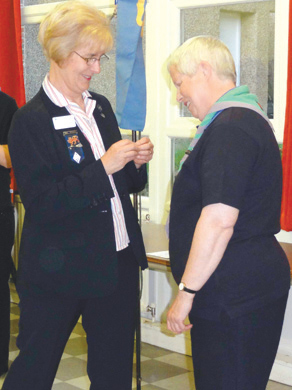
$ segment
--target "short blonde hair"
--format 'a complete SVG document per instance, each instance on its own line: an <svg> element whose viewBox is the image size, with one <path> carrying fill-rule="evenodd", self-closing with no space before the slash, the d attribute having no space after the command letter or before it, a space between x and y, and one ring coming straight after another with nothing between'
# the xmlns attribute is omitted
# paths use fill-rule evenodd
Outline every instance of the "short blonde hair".
<svg viewBox="0 0 292 390"><path fill-rule="evenodd" d="M113 39L110 27L109 21L104 13L98 10L94 7L79 1L67 1L56 6L44 19L40 25L38 39L43 49L44 54L48 60L53 60L59 64L64 60L77 48L83 45L88 45L94 49L98 48L98 50L105 52L111 50L113 43Z"/></svg>
<svg viewBox="0 0 292 390"><path fill-rule="evenodd" d="M229 50L225 44L217 38L210 36L196 36L185 41L182 45L175 49L168 59L167 64L168 70L174 66L179 73L191 76L195 74L199 65L203 61L208 62L216 73L219 78L224 80L229 79L236 83L236 71L233 58Z"/></svg>

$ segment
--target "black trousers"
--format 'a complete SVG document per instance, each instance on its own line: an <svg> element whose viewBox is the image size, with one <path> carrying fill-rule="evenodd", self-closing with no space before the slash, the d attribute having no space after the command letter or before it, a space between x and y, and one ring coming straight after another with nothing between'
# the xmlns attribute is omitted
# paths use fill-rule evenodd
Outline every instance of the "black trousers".
<svg viewBox="0 0 292 390"><path fill-rule="evenodd" d="M223 312L220 322L197 318L189 318L193 326L191 331L194 371L196 390L265 390L278 348L288 295L286 295L280 299L266 306L235 319L231 319Z"/></svg>
<svg viewBox="0 0 292 390"><path fill-rule="evenodd" d="M11 252L14 241L14 212L13 207L10 207L0 212L0 285L0 374L7 371L8 367L9 348L10 330L10 302L9 279L12 268L12 263Z"/></svg>
<svg viewBox="0 0 292 390"><path fill-rule="evenodd" d="M34 297L22 294L20 298L20 330L17 342L20 352L11 367L1 390L50 390L52 386L65 345L80 315L82 315L82 323L87 336L88 352L87 370L91 385L90 390L130 390L132 386L132 374L135 322L137 304L139 268L130 247L118 253L119 284L114 294L105 297L88 299L82 299L51 297Z"/></svg>

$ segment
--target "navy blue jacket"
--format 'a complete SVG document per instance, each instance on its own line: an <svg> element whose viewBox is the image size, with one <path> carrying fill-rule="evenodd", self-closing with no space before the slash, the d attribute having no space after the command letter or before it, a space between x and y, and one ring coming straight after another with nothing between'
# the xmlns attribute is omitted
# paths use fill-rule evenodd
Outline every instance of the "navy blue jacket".
<svg viewBox="0 0 292 390"><path fill-rule="evenodd" d="M53 292L62 295L83 298L107 295L113 292L117 283L117 259L110 199L114 196L109 179L100 160L95 160L90 145L77 126L76 128L86 158L79 164L71 160L62 129L56 131L51 118L68 115L66 108L56 106L47 96L42 88L37 95L15 114L9 137L9 146L19 192L25 208L25 216L19 258L18 288L29 288L39 293ZM138 172L132 161L121 170L113 175L123 208L129 238L135 256L142 269L147 268L147 261L140 228L130 198L129 194L143 190L147 179L145 166ZM92 98L97 101L94 117L100 131L106 150L121 137L114 113L107 98L92 92Z"/></svg>

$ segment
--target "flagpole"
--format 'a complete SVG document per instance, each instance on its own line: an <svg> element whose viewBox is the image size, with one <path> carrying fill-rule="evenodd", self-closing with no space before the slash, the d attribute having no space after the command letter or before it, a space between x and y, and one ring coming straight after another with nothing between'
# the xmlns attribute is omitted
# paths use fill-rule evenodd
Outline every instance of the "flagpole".
<svg viewBox="0 0 292 390"><path fill-rule="evenodd" d="M141 390L141 384L142 380L141 375L141 310L140 306L141 292L141 270L139 266L139 278L137 296L136 322L136 376L137 390ZM140 226L142 222L141 215L141 201L138 200L142 195L135 193L133 195L133 206L137 214ZM135 142L137 141L137 138L141 139L141 132L132 130L132 141ZM138 133L138 138L137 136Z"/></svg>
<svg viewBox="0 0 292 390"><path fill-rule="evenodd" d="M116 116L120 128L125 129L132 129L132 138L133 142L137 142L137 138L141 139L141 133L145 127L146 109L146 85L145 70L142 39L142 28L144 21L144 16L146 0L115 0L115 10L114 15L117 15L116 56L116 90L117 94L116 105ZM139 267L139 279L137 295L136 322L136 370L137 390L141 390L141 317L141 313L140 302L142 286L142 271ZM133 194L133 206L136 211L138 220L141 226L141 195Z"/></svg>

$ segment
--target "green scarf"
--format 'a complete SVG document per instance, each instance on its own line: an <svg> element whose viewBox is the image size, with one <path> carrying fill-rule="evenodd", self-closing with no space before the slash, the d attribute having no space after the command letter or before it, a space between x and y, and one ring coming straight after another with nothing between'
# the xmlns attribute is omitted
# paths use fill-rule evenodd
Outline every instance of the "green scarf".
<svg viewBox="0 0 292 390"><path fill-rule="evenodd" d="M215 104L211 108L199 126L198 125L197 131L189 147L184 156L180 162L179 171L183 164L195 146L199 139L202 135L204 131L222 110L231 107L244 107L252 109L256 111L266 119L270 123L267 116L259 104L258 99L256 95L250 93L249 88L245 85L243 86L235 87L227 92L217 100Z"/></svg>

